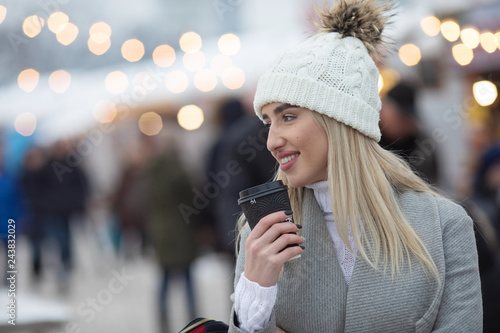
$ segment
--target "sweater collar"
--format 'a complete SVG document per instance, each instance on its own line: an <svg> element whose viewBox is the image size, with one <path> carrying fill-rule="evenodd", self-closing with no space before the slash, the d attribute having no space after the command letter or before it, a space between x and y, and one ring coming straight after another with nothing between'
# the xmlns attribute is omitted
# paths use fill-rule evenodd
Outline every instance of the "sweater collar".
<svg viewBox="0 0 500 333"><path fill-rule="evenodd" d="M329 188L329 184L328 180L324 180L326 181L322 181L307 185L305 187L313 190L316 200L320 208L323 213L332 213L331 199L330 194Z"/></svg>

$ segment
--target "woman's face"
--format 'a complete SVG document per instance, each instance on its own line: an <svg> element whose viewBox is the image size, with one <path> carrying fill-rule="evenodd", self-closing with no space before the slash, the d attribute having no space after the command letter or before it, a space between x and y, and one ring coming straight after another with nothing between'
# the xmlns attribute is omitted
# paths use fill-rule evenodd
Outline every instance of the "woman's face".
<svg viewBox="0 0 500 333"><path fill-rule="evenodd" d="M325 132L316 122L312 116L310 110L283 103L276 102L265 105L262 109L262 116L269 129L269 134L267 144L268 149L280 164L280 169L286 174L289 184L293 187L300 187L327 179L327 159L328 145L327 136Z"/></svg>

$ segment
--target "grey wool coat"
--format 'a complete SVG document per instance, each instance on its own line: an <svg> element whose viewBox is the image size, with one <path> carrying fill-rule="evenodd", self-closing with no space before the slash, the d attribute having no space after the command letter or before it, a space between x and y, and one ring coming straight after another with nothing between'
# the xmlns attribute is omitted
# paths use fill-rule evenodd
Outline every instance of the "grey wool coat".
<svg viewBox="0 0 500 333"><path fill-rule="evenodd" d="M406 263L393 280L389 267L385 274L383 268L375 270L361 258L357 258L349 288L346 283L321 211L311 189L305 189L302 211L302 234L305 238L305 250L300 258L287 262L278 281L278 295L269 324L260 332L275 332L276 325L288 333L301 332L339 332L352 333L368 332L372 333L405 332L460 332L469 333L482 332L482 304L476 245L472 221L460 206L446 199L435 197L427 193L405 192L398 195L398 201L402 211L425 245L438 268L442 283L438 284L434 278L426 275L417 260L413 258L411 267ZM250 230L247 226L242 235L235 275L235 287L244 268L245 252L244 245ZM242 332L235 324L234 308L230 320L230 332Z"/></svg>

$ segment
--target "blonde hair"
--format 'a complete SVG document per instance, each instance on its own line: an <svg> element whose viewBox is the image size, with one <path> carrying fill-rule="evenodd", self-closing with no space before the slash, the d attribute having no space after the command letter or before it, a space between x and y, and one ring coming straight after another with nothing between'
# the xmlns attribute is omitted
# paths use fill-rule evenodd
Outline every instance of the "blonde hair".
<svg viewBox="0 0 500 333"><path fill-rule="evenodd" d="M408 164L398 156L381 148L377 142L354 129L325 115L311 111L312 116L320 127L326 131L328 143L328 178L333 214L337 229L342 240L351 248L348 236L348 222L357 247L359 255L374 268L379 268L378 258L383 255L385 269L390 262L392 275L398 274L405 257L411 268L411 256L416 257L426 272L435 277L439 282L439 273L436 266L422 241L415 232L399 208L396 197L398 191L410 190L430 193L435 196L441 196L412 171ZM293 212L300 212L302 204L303 188L288 187ZM278 169L274 180L282 180L284 184L289 185L285 174ZM238 221L240 231L246 221L243 214ZM301 224L307 221L300 221L300 214L294 214L295 222Z"/></svg>

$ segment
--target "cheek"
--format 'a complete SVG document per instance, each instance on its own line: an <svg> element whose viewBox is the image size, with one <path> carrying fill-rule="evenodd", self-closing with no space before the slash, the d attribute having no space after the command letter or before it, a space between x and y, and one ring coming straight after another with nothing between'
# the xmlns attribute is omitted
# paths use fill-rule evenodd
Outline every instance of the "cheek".
<svg viewBox="0 0 500 333"><path fill-rule="evenodd" d="M316 132L315 134L311 135L308 139L308 145L310 148L312 152L316 157L318 160L322 160L324 157L325 161L327 157L328 146L327 139L325 134L321 132ZM320 131L319 128L318 131Z"/></svg>

